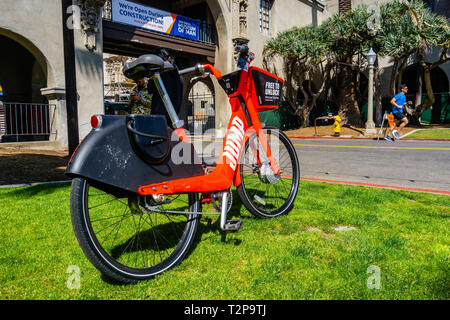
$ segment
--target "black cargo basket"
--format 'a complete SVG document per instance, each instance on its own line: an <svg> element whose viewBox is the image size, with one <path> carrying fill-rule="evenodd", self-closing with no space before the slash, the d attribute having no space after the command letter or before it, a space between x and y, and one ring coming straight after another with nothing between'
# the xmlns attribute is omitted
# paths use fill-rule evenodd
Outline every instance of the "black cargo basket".
<svg viewBox="0 0 450 320"><path fill-rule="evenodd" d="M278 107L281 101L281 96L283 81L282 79L264 70L255 67L251 67L250 70L254 89L252 89L252 96L253 102L259 111L273 109L274 107Z"/></svg>

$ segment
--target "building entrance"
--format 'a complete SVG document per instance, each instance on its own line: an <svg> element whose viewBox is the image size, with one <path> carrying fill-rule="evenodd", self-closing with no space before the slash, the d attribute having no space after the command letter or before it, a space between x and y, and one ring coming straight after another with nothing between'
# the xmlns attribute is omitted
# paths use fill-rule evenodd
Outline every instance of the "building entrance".
<svg viewBox="0 0 450 320"><path fill-rule="evenodd" d="M216 42L217 36L212 15L206 1L141 1L125 3L121 0L108 0L105 5L103 24L103 40L105 83L105 100L107 104L107 109L122 113L127 107L128 95L135 84L121 74L121 65L125 62L133 59L143 54L153 53L160 48L165 48L174 59L179 69L190 67L198 63L208 63L212 64L215 62ZM184 88L179 117L184 120L189 131L202 134L206 130L215 127L215 121L214 90L197 90L201 84L192 85L189 75L183 78ZM153 17L146 13L157 10L159 14L170 13L171 17L175 17L173 24L178 24L178 29L182 31L179 26L189 24L190 28L186 34L159 32L153 30L129 21L129 16L136 12L140 14L139 19L147 21ZM123 7L125 4L135 6L136 8Z"/></svg>
<svg viewBox="0 0 450 320"><path fill-rule="evenodd" d="M47 84L47 80L46 71L31 53L24 47L13 39L0 35L0 73L0 84L1 88L0 103L0 142L14 142L44 140L48 140L50 133L50 125L51 121L50 116L52 106L48 104L47 100L41 93L40 89L45 88Z"/></svg>

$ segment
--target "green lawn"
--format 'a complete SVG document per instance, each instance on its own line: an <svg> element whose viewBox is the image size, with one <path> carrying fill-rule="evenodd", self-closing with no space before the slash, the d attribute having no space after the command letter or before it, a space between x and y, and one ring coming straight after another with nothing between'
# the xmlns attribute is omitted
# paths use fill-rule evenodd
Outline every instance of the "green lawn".
<svg viewBox="0 0 450 320"><path fill-rule="evenodd" d="M411 134L404 138L413 138L432 139L450 139L450 129L421 129Z"/></svg>
<svg viewBox="0 0 450 320"><path fill-rule="evenodd" d="M450 238L449 234L450 196L308 182L302 181L294 210L288 215L269 220L256 219L241 206L236 193L232 216L244 219L242 231L224 237L215 220L202 219L196 241L190 253L181 265L151 280L134 285L119 285L109 282L88 262L78 245L72 230L69 211L69 184L46 185L0 190L0 299L284 299L450 299ZM66 284L71 275L69 266L78 266L81 272L80 288L70 290ZM379 290L371 286L377 274L380 282ZM346 225L350 230L337 231L332 228Z"/></svg>

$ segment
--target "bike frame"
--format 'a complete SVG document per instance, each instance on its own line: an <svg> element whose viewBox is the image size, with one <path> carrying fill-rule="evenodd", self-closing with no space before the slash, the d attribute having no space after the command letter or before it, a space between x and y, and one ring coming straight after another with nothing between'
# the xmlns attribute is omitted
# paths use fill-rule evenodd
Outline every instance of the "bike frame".
<svg viewBox="0 0 450 320"><path fill-rule="evenodd" d="M273 77L273 75L261 69L250 67L248 71L242 70L240 77L237 91L228 95L232 112L217 164L213 171L205 175L152 184L139 187L138 192L142 195L171 194L194 192L210 192L221 191L229 189L232 185L237 186L241 185L240 172L240 163L241 152L247 141L251 135L256 134L260 141L262 148L266 155L274 174L281 174L277 163L273 157L265 136L263 132L258 112L252 97L252 90L253 80L250 70L257 69L261 72L267 73ZM207 64L202 66L203 70L208 70L219 80L222 76L219 70L215 69L212 65ZM188 142L188 139L185 133L181 121L181 126L176 126L175 132L177 133L181 140ZM172 120L174 124L180 124L180 120L175 117ZM160 86L164 86L159 81L160 79L158 74L155 82ZM170 109L171 104L166 104L166 108ZM282 78L276 78L283 83ZM172 111L168 110L170 116Z"/></svg>

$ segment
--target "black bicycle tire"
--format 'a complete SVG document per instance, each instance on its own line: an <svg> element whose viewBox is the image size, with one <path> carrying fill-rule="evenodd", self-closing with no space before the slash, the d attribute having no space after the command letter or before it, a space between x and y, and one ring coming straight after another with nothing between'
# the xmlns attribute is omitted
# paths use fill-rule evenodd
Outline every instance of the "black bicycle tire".
<svg viewBox="0 0 450 320"><path fill-rule="evenodd" d="M133 269L122 265L115 260L103 250L98 248L98 243L93 237L91 228L89 228L89 220L86 216L86 201L85 196L89 185L87 180L83 178L74 178L72 182L70 200L71 218L74 232L78 242L83 252L90 262L105 276L118 282L128 284L150 279L151 278L177 266L185 257L189 250L195 237L198 224L199 216L195 214L191 214L181 240L174 251L178 252L174 255L172 254L157 265L150 268L145 272L133 273ZM189 195L189 210L192 212L199 212L200 207L197 193L193 193Z"/></svg>
<svg viewBox="0 0 450 320"><path fill-rule="evenodd" d="M281 140L288 150L291 161L293 164L293 184L288 199L277 209L270 213L264 212L254 205L249 196L245 187L245 180L243 176L243 165L240 166L240 172L241 184L237 188L238 195L246 208L248 210L256 217L261 218L271 218L286 214L291 211L298 193L300 177L300 166L297 154L293 145L289 138L280 130L276 128L265 126L264 131L270 130L277 131ZM241 156L241 164L243 163L243 159L248 148L248 144L251 138L249 138L244 147Z"/></svg>

